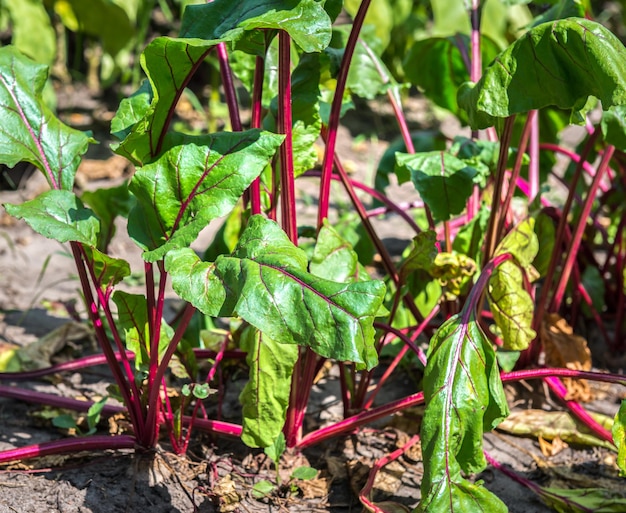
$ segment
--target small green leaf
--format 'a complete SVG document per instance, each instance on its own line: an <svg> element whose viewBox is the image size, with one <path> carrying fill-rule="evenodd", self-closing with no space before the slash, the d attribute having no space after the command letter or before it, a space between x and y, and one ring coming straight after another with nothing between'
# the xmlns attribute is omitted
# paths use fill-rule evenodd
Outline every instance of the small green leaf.
<svg viewBox="0 0 626 513"><path fill-rule="evenodd" d="M426 407L421 428L422 447L424 454L425 467L422 483L422 499L416 511L421 512L507 512L506 506L479 483L473 484L463 478L462 472L468 474L481 471L487 465L482 448L483 433L496 427L509 413L492 345L481 330L473 311L467 311L467 307L461 313L448 319L439 329L431 340L424 380L424 393Z"/></svg>
<svg viewBox="0 0 626 513"><path fill-rule="evenodd" d="M435 219L441 221L449 220L453 215L459 214L464 210L467 200L473 192L473 179L476 174L476 170L468 166L461 160L445 152L429 152L416 154L396 154L397 168L408 168L410 172L413 183L424 201L430 209Z"/></svg>
<svg viewBox="0 0 626 513"><path fill-rule="evenodd" d="M267 452L281 436L290 395L292 373L298 358L298 347L294 345L281 344L269 338L250 326L245 329L240 338L241 348L247 352L246 361L250 369L249 379L240 395L242 405L243 424L242 441L250 447L265 447Z"/></svg>
<svg viewBox="0 0 626 513"><path fill-rule="evenodd" d="M153 92L151 84L148 80L144 80L139 88L130 96L121 100L117 111L111 122L111 134L121 141L125 139L131 132L134 126L148 113L153 97Z"/></svg>
<svg viewBox="0 0 626 513"><path fill-rule="evenodd" d="M70 414L62 414L57 416L52 419L52 424L56 427L63 429L78 429L75 418Z"/></svg>
<svg viewBox="0 0 626 513"><path fill-rule="evenodd" d="M359 279L360 268L357 255L352 248L349 242L342 238L330 224L325 220L324 224L318 235L309 267L312 274L337 282L342 282L355 281ZM365 278L369 279L366 273Z"/></svg>
<svg viewBox="0 0 626 513"><path fill-rule="evenodd" d="M81 196L81 200L92 209L100 221L100 230L98 244L97 248L101 251L105 252L116 231L115 221L117 216L128 217L129 212L134 204L134 199L129 193L127 184L124 184L117 187L107 188L100 188L94 191L85 191Z"/></svg>
<svg viewBox="0 0 626 513"><path fill-rule="evenodd" d="M171 274L173 288L180 297L190 302L205 314L213 316L239 316L258 329L266 336L279 342L309 346L320 355L346 361L362 363L371 368L377 361L376 351L373 345L374 334L373 321L383 300L385 288L383 282L371 281L342 284L321 279L306 272L307 260L303 251L293 245L277 224L259 215L251 217L236 249L230 256L220 255L214 263L201 262L193 250L186 248L168 252L165 261L166 270Z"/></svg>
<svg viewBox="0 0 626 513"><path fill-rule="evenodd" d="M277 466L279 462L281 457L286 449L286 442L284 434L281 431L275 438L272 444L264 448L264 452L271 460Z"/></svg>
<svg viewBox="0 0 626 513"><path fill-rule="evenodd" d="M62 243L73 241L82 243L89 246L95 247L98 241L99 221L91 210L85 208L79 198L72 192L64 190L51 190L41 194L34 199L20 205L4 204L5 208L9 214L19 219L23 219L39 234Z"/></svg>
<svg viewBox="0 0 626 513"><path fill-rule="evenodd" d="M207 398L213 392L210 388L208 383L196 383L193 388L193 395L198 399L202 400Z"/></svg>
<svg viewBox="0 0 626 513"><path fill-rule="evenodd" d="M275 488L275 486L270 482L266 480L263 480L258 482L254 485L252 489L252 493L255 498L260 499L264 498L272 494Z"/></svg>
<svg viewBox="0 0 626 513"><path fill-rule="evenodd" d="M303 466L295 468L291 475L291 479L309 480L313 479L317 476L318 472L315 468L308 466Z"/></svg>
<svg viewBox="0 0 626 513"><path fill-rule="evenodd" d="M47 67L35 63L22 55L12 46L0 47L0 102L3 106L0 134L0 163L13 167L21 161L30 162L43 172L51 188L72 191L77 167L91 140L87 134L68 127L58 120L42 100L42 93L47 77Z"/></svg>
<svg viewBox="0 0 626 513"><path fill-rule="evenodd" d="M89 429L88 434L90 434L96 431L97 424L99 423L101 417L101 413L107 401L108 397L106 396L101 399L93 403L88 410L87 414L87 418L88 428Z"/></svg>
<svg viewBox="0 0 626 513"><path fill-rule="evenodd" d="M437 256L438 251L435 244L436 240L436 233L433 231L426 231L418 234L413 240L411 248L409 253L406 257L399 271L400 281L404 282L410 273L418 269L429 271L432 267Z"/></svg>
<svg viewBox="0 0 626 513"><path fill-rule="evenodd" d="M626 477L626 401L622 401L619 409L615 417L612 430L613 440L618 449L617 464L620 470L620 477Z"/></svg>
<svg viewBox="0 0 626 513"><path fill-rule="evenodd" d="M458 96L459 105L468 112L471 128L480 129L495 125L497 119L550 106L554 106L575 112L583 108L590 95L598 98L602 103L604 109L626 103L626 49L615 35L598 23L586 19L570 18L542 24L533 28L498 56L486 70L477 84L466 83L461 86Z"/></svg>
<svg viewBox="0 0 626 513"><path fill-rule="evenodd" d="M186 383L181 388L181 392L183 396L188 397L192 395L192 387L191 385Z"/></svg>
<svg viewBox="0 0 626 513"><path fill-rule="evenodd" d="M613 145L618 149L622 151L626 151L626 105L618 105L605 110L602 115L601 126L603 137L606 142Z"/></svg>

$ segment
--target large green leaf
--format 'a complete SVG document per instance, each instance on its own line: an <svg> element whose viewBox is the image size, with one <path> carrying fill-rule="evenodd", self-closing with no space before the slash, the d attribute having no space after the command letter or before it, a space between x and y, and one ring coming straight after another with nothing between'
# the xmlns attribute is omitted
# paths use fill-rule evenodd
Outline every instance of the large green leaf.
<svg viewBox="0 0 626 513"><path fill-rule="evenodd" d="M160 259L171 249L189 245L209 221L226 214L233 208L240 197L268 163L284 137L255 129L239 133L224 132L208 136L180 136L175 144L157 160L136 171L129 187L137 199L137 205L129 214L129 234L146 252L143 257L150 262Z"/></svg>
<svg viewBox="0 0 626 513"><path fill-rule="evenodd" d="M3 5L8 11L12 26L12 43L19 50L29 57L42 64L53 64L56 51L56 35L48 14L41 0L4 0Z"/></svg>
<svg viewBox="0 0 626 513"><path fill-rule="evenodd" d="M351 244L347 241L325 220L323 226L319 232L309 267L310 272L315 275L330 280L338 282L358 281L364 275L360 275L361 267L358 260L358 256L352 248ZM370 279L365 272L365 280Z"/></svg>
<svg viewBox="0 0 626 513"><path fill-rule="evenodd" d="M0 127L0 162L10 167L22 161L27 161L33 164L44 173L52 189L73 190L74 176L82 155L86 150L91 139L84 133L70 128L58 120L42 100L41 96L47 77L47 67L37 64L22 55L12 46L0 48L0 103L2 107L2 123Z"/></svg>
<svg viewBox="0 0 626 513"><path fill-rule="evenodd" d="M85 208L79 198L73 192L62 190L51 190L41 194L34 199L20 205L4 204L5 208L9 214L19 219L23 219L38 233L48 238L56 240L62 243L73 241L95 247L98 239L99 221L92 211Z"/></svg>
<svg viewBox="0 0 626 513"><path fill-rule="evenodd" d="M436 152L431 152L411 154L396 153L397 169L406 168L410 171L412 180L422 199L427 204L436 220L448 220L454 215L460 214L464 210L467 200L473 192L473 180L476 173L475 169L467 166L465 162L445 152Z"/></svg>
<svg viewBox="0 0 626 513"><path fill-rule="evenodd" d="M452 317L441 326L431 341L424 379L424 393L426 408L421 428L422 447L425 465L421 487L422 498L416 511L421 512L494 513L507 512L506 506L479 483L473 484L462 477L462 472L469 474L481 471L487 465L482 448L483 433L496 427L509 413L492 345L481 330L473 311L467 312L467 308L460 314Z"/></svg>
<svg viewBox="0 0 626 513"><path fill-rule="evenodd" d="M191 249L185 248L169 252L165 258L166 270L171 274L173 287L177 294L206 314L213 316L239 316L258 329L266 336L278 342L308 346L322 356L361 363L370 368L377 362L372 323L384 297L385 285L378 281L338 283L319 278L307 272L307 260L303 251L294 246L277 224L260 216L252 216L235 250L230 256L220 255L214 263L203 263Z"/></svg>
<svg viewBox="0 0 626 513"><path fill-rule="evenodd" d="M241 348L247 352L246 360L250 369L249 379L240 395L242 406L243 423L242 442L251 447L269 447L281 432L283 427L291 389L291 377L298 358L298 346L278 343L249 326L241 336Z"/></svg>
<svg viewBox="0 0 626 513"><path fill-rule="evenodd" d="M476 129L495 125L496 119L549 106L554 106L576 112L583 108L590 95L602 100L603 108L626 103L626 50L618 38L600 24L586 19L570 18L540 25L533 28L498 56L486 70L478 83L463 83L458 96L459 105L468 112L471 126Z"/></svg>
<svg viewBox="0 0 626 513"><path fill-rule="evenodd" d="M557 513L621 513L626 510L626 499L620 491L603 488L576 488L572 489L544 487L539 487L537 492L544 502Z"/></svg>
<svg viewBox="0 0 626 513"><path fill-rule="evenodd" d="M181 29L181 37L214 40L223 38L230 41L236 41L253 32L257 32L262 40L262 30L254 29L278 29L286 31L295 43L305 52L319 52L329 44L331 36L331 20L323 7L323 3L315 0L242 0L235 2L228 0L216 0L206 4L188 6L183 17ZM261 46L260 51L265 52Z"/></svg>

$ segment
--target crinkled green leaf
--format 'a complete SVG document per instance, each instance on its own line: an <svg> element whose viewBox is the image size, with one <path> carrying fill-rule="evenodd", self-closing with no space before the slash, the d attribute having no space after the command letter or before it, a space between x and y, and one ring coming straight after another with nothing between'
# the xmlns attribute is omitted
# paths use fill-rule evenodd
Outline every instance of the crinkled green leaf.
<svg viewBox="0 0 626 513"><path fill-rule="evenodd" d="M373 343L374 331L372 323L384 297L385 285L378 281L357 282L344 284L321 279L307 272L307 260L304 252L293 245L276 223L259 216L252 216L238 246L230 256L220 255L213 264L202 262L191 249L180 249L168 253L165 260L166 268L171 275L173 288L180 297L190 302L205 314L213 316L240 316L274 341L308 346L322 356L361 363L370 368L378 361Z"/></svg>
<svg viewBox="0 0 626 513"><path fill-rule="evenodd" d="M433 263L429 268L429 272L433 277L437 278L444 290L448 299L452 300L463 294L467 293L477 268L476 262L468 256L462 254L451 252L439 252L436 256Z"/></svg>
<svg viewBox="0 0 626 513"><path fill-rule="evenodd" d="M501 333L504 349L519 351L526 349L530 343L536 336L536 332L531 328L534 312L534 303L531 296L523 287L523 276L522 271L514 262L506 261L497 267L489 280L487 291L487 297L494 320Z"/></svg>
<svg viewBox="0 0 626 513"><path fill-rule="evenodd" d="M618 411L615 416L612 430L613 440L618 450L618 454L616 462L620 470L620 474L622 477L626 477L626 401L623 400Z"/></svg>
<svg viewBox="0 0 626 513"><path fill-rule="evenodd" d="M128 262L122 259L114 258L94 248L86 246L84 249L86 254L87 260L91 263L97 284L105 290L109 289L131 274L130 266Z"/></svg>
<svg viewBox="0 0 626 513"><path fill-rule="evenodd" d="M19 219L24 219L30 227L38 233L48 238L56 240L62 243L72 241L78 242L95 247L98 239L99 221L92 211L84 207L79 198L72 192L64 190L51 190L41 194L34 199L20 205L4 204L5 208L10 215Z"/></svg>
<svg viewBox="0 0 626 513"><path fill-rule="evenodd" d="M436 234L433 230L420 233L413 238L412 245L409 253L402 264L399 273L401 283L405 281L408 275L418 269L429 271L433 265L438 252L437 248L435 244L436 240Z"/></svg>
<svg viewBox="0 0 626 513"><path fill-rule="evenodd" d="M41 0L4 0L3 7L7 9L12 24L12 35L11 42L17 49L36 61L43 64L53 64L56 52L56 35L49 16Z"/></svg>
<svg viewBox="0 0 626 513"><path fill-rule="evenodd" d="M474 314L465 310L459 315L453 316L440 327L431 341L424 379L424 394L426 405L421 431L423 458L426 463L421 486L422 498L416 512L507 512L506 506L479 483L473 484L463 478L462 473L477 473L486 467L482 446L483 433L496 427L508 414L507 402L501 382L493 348L479 326Z"/></svg>
<svg viewBox="0 0 626 513"><path fill-rule="evenodd" d="M606 142L613 145L618 149L622 151L626 151L626 105L617 105L605 110L602 115L601 126L603 137Z"/></svg>
<svg viewBox="0 0 626 513"><path fill-rule="evenodd" d="M626 510L626 497L622 494L615 491L602 488L584 488L562 489L544 487L540 487L538 493L544 502L558 513L621 513Z"/></svg>
<svg viewBox="0 0 626 513"><path fill-rule="evenodd" d="M445 152L426 152L428 153L405 154L396 153L397 168L408 168L411 174L412 181L423 200L427 204L436 220L443 221L448 220L454 215L460 214L464 210L467 200L473 192L473 179L476 174L476 170L468 166L461 160Z"/></svg>
<svg viewBox="0 0 626 513"><path fill-rule="evenodd" d="M100 188L93 191L85 191L81 196L81 200L92 209L100 221L100 230L98 244L97 248L105 253L116 231L115 221L118 216L127 217L134 203L134 199L129 193L127 183L117 187L105 188Z"/></svg>
<svg viewBox="0 0 626 513"><path fill-rule="evenodd" d="M70 128L58 120L42 100L42 93L47 77L47 67L37 64L22 55L12 46L0 47L0 104L2 108L2 123L0 127L0 163L12 167L22 161L30 162L42 171L53 189L72 190L77 167L91 140L85 133Z"/></svg>
<svg viewBox="0 0 626 513"><path fill-rule="evenodd" d="M149 361L150 355L150 338L147 302L145 296L137 294L132 294L118 290L113 294L112 298L117 307L118 315L118 327L124 330L126 347L135 353L135 367L138 369L145 369ZM160 333L158 352L162 355L174 334L173 329L164 321L162 321Z"/></svg>
<svg viewBox="0 0 626 513"><path fill-rule="evenodd" d="M298 349L296 345L278 343L250 326L245 330L240 339L242 349L247 352L246 361L250 369L249 379L240 395L240 401L242 405L243 424L242 441L250 447L267 447L271 445L282 430L284 423L291 390L291 377L298 358Z"/></svg>
<svg viewBox="0 0 626 513"><path fill-rule="evenodd" d="M325 220L324 224L318 235L309 267L310 272L315 275L332 281L339 282L358 281L360 277L360 272L364 272L361 268L358 261L358 256L352 248L351 244L347 241ZM369 278L365 272L365 280Z"/></svg>
<svg viewBox="0 0 626 513"><path fill-rule="evenodd" d="M183 17L180 36L187 38L216 39L223 38L232 41L236 41L248 35L256 32L260 39L263 39L262 30L254 29L278 29L285 30L296 44L306 52L319 52L329 44L331 35L331 21L321 2L314 0L242 0L235 2L228 0L216 0L206 4L188 6ZM258 49L261 56L263 51L262 47Z"/></svg>
<svg viewBox="0 0 626 513"><path fill-rule="evenodd" d="M122 99L115 115L111 121L111 134L121 141L125 139L131 132L134 126L148 113L153 97L153 93L151 85L148 80L144 80L139 88L133 94L126 98Z"/></svg>
<svg viewBox="0 0 626 513"><path fill-rule="evenodd" d="M497 57L485 71L477 84L466 83L461 86L458 97L459 105L468 112L471 126L475 129L486 128L495 124L496 119L549 106L554 106L574 112L582 109L590 95L602 100L603 109L626 103L626 50L618 38L600 24L586 19L570 18L540 25L530 30Z"/></svg>
<svg viewBox="0 0 626 513"><path fill-rule="evenodd" d="M138 201L129 216L129 235L146 251L143 256L148 262L163 258L166 252L174 248L188 246L211 220L227 214L235 205L243 193L268 163L283 139L282 135L272 134L255 129L244 132L224 132L208 136L188 136L179 138L179 142L155 161L137 170L129 186Z"/></svg>
<svg viewBox="0 0 626 513"><path fill-rule="evenodd" d="M495 251L495 255L501 255L507 253L511 254L522 268L526 269L530 267L536 256L539 249L539 244L537 236L534 232L534 228L535 220L531 218L522 222L506 235L497 247Z"/></svg>

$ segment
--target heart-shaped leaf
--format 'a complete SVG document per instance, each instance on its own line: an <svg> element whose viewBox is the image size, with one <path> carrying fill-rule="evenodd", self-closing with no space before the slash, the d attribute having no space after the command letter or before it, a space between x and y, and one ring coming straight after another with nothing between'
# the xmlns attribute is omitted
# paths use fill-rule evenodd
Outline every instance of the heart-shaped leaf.
<svg viewBox="0 0 626 513"><path fill-rule="evenodd" d="M171 275L173 288L180 297L190 302L205 314L212 316L229 316L238 315L276 342L308 346L322 356L365 364L369 368L376 364L377 356L373 343L374 335L373 320L384 298L385 288L383 282L373 281L349 283L337 283L319 278L307 272L307 260L303 251L293 245L277 224L258 215L252 217L235 250L230 256L220 255L214 263L203 263L191 249L185 248L168 253L165 260L166 269Z"/></svg>

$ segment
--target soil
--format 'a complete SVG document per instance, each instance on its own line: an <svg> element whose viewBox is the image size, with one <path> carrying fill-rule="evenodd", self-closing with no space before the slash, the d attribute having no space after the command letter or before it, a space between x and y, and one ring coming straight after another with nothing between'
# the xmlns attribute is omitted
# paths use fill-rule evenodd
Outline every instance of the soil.
<svg viewBox="0 0 626 513"><path fill-rule="evenodd" d="M169 452L165 438L155 454L136 454L130 451L82 454L17 463L0 472L0 512L116 513L121 512L276 512L280 511L349 513L363 510L357 496L376 460L403 445L419 428L419 410L407 412L298 454L287 454L280 463L283 486L269 497L256 499L251 488L260 480L276 481L275 469L262 452L249 450L236 440L218 439L199 433L194 438L186 459ZM0 218L0 343L3 347L26 346L69 322L67 307L81 304L69 249L35 234L28 226L3 214ZM492 457L541 485L552 483L559 470L566 469L573 487L580 486L571 474L598 486L618 488L614 454L603 448L567 447L553 456L543 456L537 439L513 437L499 432L485 435L485 448ZM70 90L66 87L59 96L60 115L70 124L92 129L102 144L91 148L77 181L81 189L115 185L128 177L130 170L108 150L106 124L112 113L106 103L82 89ZM340 134L338 151L349 169L370 184L379 158L389 143L390 115L375 107L350 116ZM0 397L0 450L71 436L68 431L53 427L46 408ZM421 453L418 446L384 468L379 474L372 497L374 501L391 501L412 509L418 502L422 472ZM46 380L8 384L72 397L93 398L103 394L109 381L107 369L97 367L80 373L71 373ZM490 467L474 479L480 479L506 503L512 513L541 513L550 511L532 492ZM335 420L342 413L333 369L314 388L307 429ZM377 225L387 245L396 253L405 247L412 236L398 217L389 217ZM418 391L413 371L409 368L395 374L378 404ZM0 191L0 202L22 202L45 189L45 181L36 173L15 191ZM236 420L238 414L237 397L243 382L240 371L226 375L227 394L224 407L225 420ZM112 254L129 260L134 269L141 269L140 253L121 229L112 244ZM51 362L96 350L92 340L82 337L56 346ZM302 220L314 211L315 183L302 179L300 192ZM409 104L414 128L438 123L417 99ZM620 399L619 391L605 390L593 407L613 416ZM289 480L291 469L309 464L320 472L311 481ZM393 199L415 200L411 185L391 189ZM99 433L119 431L122 420L102 420ZM522 410L529 405L529 395L510 390ZM204 246L216 228L212 226L201 237L196 247ZM542 390L534 390L546 407L545 399ZM355 139L352 133L361 135L367 126L366 138ZM457 127L444 125L441 130L453 132Z"/></svg>

